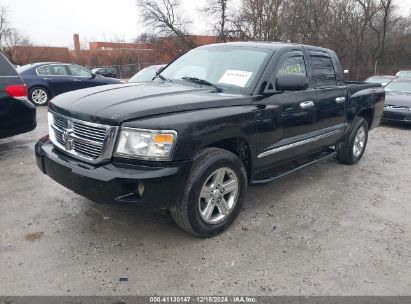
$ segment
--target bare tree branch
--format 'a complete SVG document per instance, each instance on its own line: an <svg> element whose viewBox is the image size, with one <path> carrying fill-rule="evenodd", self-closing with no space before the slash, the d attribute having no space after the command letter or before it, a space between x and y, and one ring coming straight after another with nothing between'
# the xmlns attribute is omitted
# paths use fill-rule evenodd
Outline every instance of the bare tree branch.
<svg viewBox="0 0 411 304"><path fill-rule="evenodd" d="M137 0L137 5L140 11L144 23L147 27L151 27L160 34L172 35L178 38L186 48L192 48L196 46L188 33L187 28L191 23L191 21L187 20L182 14L180 10L180 0Z"/></svg>

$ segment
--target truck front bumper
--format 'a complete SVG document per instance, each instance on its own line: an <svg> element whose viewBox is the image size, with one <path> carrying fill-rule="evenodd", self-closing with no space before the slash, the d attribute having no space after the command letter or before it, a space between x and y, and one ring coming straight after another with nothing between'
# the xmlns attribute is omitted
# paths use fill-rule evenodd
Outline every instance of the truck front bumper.
<svg viewBox="0 0 411 304"><path fill-rule="evenodd" d="M57 150L46 137L38 142L35 147L36 161L38 166L41 171L63 186L91 200L101 203L128 203L143 204L148 207L154 209L167 208L176 202L179 198L181 190L184 186L185 177L190 166L189 162L174 163L166 166L149 166L120 163L111 163L99 165L92 165L75 159Z"/></svg>

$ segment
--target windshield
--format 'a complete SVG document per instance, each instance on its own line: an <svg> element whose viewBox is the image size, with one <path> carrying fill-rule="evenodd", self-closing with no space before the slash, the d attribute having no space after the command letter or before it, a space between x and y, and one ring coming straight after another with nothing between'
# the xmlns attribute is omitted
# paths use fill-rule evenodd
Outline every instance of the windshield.
<svg viewBox="0 0 411 304"><path fill-rule="evenodd" d="M209 82L225 89L244 90L249 91L254 81L262 71L270 57L273 50L247 47L213 46L215 47L199 48L195 49L187 53L169 65L161 74L164 77L173 81L188 78L198 78Z"/></svg>
<svg viewBox="0 0 411 304"><path fill-rule="evenodd" d="M130 82L144 82L151 81L156 75L156 69L153 67L149 67L143 69L133 76L129 81Z"/></svg>
<svg viewBox="0 0 411 304"><path fill-rule="evenodd" d="M396 81L392 82L385 87L386 92L387 91L402 92L411 93L411 81L409 82L405 82Z"/></svg>
<svg viewBox="0 0 411 304"><path fill-rule="evenodd" d="M395 75L399 77L405 77L403 78L407 77L410 77L411 79L411 71L400 71Z"/></svg>

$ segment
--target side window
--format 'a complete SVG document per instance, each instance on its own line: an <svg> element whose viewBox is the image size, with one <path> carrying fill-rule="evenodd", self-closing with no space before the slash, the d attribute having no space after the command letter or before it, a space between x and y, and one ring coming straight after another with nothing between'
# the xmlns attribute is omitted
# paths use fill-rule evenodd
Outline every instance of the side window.
<svg viewBox="0 0 411 304"><path fill-rule="evenodd" d="M78 66L70 65L69 68L70 71L73 76L82 77L86 77L91 78L92 76L90 72Z"/></svg>
<svg viewBox="0 0 411 304"><path fill-rule="evenodd" d="M282 75L291 74L301 74L306 75L306 69L304 59L302 55L295 55L297 56L292 56L288 57L282 62L275 78Z"/></svg>
<svg viewBox="0 0 411 304"><path fill-rule="evenodd" d="M304 58L302 54L295 54L297 55L292 55L287 57L283 59L282 60L277 71L273 76L267 88L268 90L272 90L275 88L275 84L278 77L282 75L293 74L298 74L307 75L305 62Z"/></svg>
<svg viewBox="0 0 411 304"><path fill-rule="evenodd" d="M37 71L38 75L42 76L44 75L48 75L46 67L41 67L37 69Z"/></svg>
<svg viewBox="0 0 411 304"><path fill-rule="evenodd" d="M46 74L43 75L64 76L68 75L67 74L67 71L65 66L63 65L51 65L43 67ZM36 70L39 71L39 70L40 69Z"/></svg>
<svg viewBox="0 0 411 304"><path fill-rule="evenodd" d="M336 86L336 79L334 67L330 57L325 56L321 56L311 55L311 59L313 71L313 79L315 88L324 87L329 87Z"/></svg>

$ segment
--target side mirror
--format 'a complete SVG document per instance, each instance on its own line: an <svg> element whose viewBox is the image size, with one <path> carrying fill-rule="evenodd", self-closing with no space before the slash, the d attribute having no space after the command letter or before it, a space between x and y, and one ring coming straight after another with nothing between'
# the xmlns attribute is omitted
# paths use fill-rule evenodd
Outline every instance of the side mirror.
<svg viewBox="0 0 411 304"><path fill-rule="evenodd" d="M276 90L279 91L300 91L305 90L308 88L309 84L308 78L304 75L300 74L285 74L287 75L282 75L277 78L276 83Z"/></svg>
<svg viewBox="0 0 411 304"><path fill-rule="evenodd" d="M97 77L97 74L93 72L91 72L91 76L92 74L91 78L93 79Z"/></svg>

